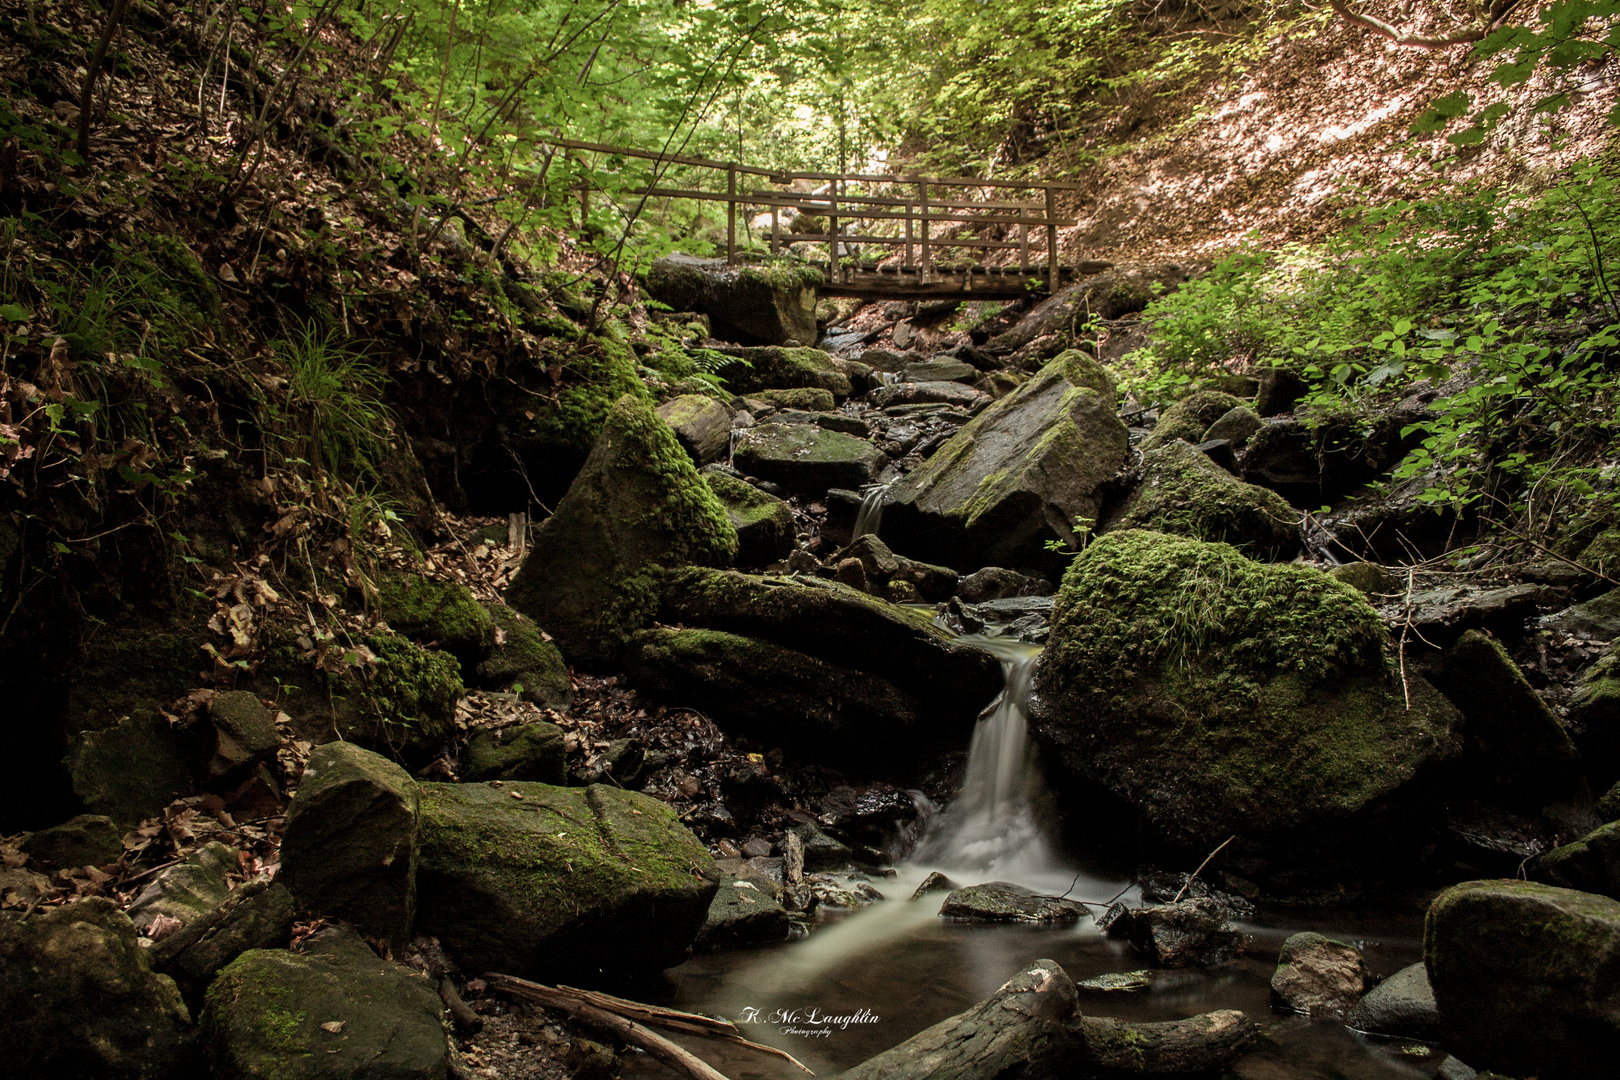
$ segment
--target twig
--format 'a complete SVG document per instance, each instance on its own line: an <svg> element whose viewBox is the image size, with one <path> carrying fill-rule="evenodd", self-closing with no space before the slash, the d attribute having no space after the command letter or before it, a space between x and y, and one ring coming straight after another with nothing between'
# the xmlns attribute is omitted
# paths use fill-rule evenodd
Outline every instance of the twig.
<svg viewBox="0 0 1620 1080"><path fill-rule="evenodd" d="M1176 903L1180 901L1183 895L1192 883L1217 855L1237 838L1235 833L1209 854L1182 886L1171 902Z"/></svg>
<svg viewBox="0 0 1620 1080"><path fill-rule="evenodd" d="M1413 627L1411 602L1415 572L1412 567L1408 567L1408 584L1405 598L1403 602L1404 618L1399 646L1399 668L1405 703L1405 711L1411 711L1410 693L1405 664L1405 651L1408 632Z"/></svg>

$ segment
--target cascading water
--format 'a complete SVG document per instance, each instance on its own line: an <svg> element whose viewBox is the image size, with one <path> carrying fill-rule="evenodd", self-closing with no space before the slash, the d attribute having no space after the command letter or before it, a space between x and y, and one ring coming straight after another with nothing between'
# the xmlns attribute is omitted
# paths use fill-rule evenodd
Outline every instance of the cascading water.
<svg viewBox="0 0 1620 1080"><path fill-rule="evenodd" d="M868 534L877 535L880 528L883 507L890 485L882 484L868 488L864 494L856 516L851 538L852 540Z"/></svg>

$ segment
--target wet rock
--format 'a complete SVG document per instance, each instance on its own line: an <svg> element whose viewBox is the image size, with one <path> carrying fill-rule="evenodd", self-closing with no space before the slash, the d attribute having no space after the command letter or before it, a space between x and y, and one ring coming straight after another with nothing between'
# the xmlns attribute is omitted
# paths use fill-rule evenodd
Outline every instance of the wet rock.
<svg viewBox="0 0 1620 1080"><path fill-rule="evenodd" d="M1615 589L1585 602L1563 610L1542 620L1543 628L1591 640L1612 641L1620 638L1620 589ZM1530 587L1520 586L1524 590Z"/></svg>
<svg viewBox="0 0 1620 1080"><path fill-rule="evenodd" d="M1215 390L1205 390L1193 393L1164 411L1152 431L1140 444L1140 450L1149 451L1181 440L1193 445L1203 441L1204 432L1225 415L1243 406L1243 402L1232 395Z"/></svg>
<svg viewBox="0 0 1620 1080"><path fill-rule="evenodd" d="M174 799L190 795L194 787L190 767L192 752L190 741L161 715L149 710L137 710L113 728L81 732L65 762L74 792L88 814L107 816L120 824L131 825L158 814Z"/></svg>
<svg viewBox="0 0 1620 1080"><path fill-rule="evenodd" d="M714 398L695 394L678 396L658 407L657 413L671 428L680 444L700 467L725 457L730 447L732 424L732 411Z"/></svg>
<svg viewBox="0 0 1620 1080"><path fill-rule="evenodd" d="M912 895L910 899L915 900L932 893L945 892L953 892L962 888L959 884L953 881L941 872L935 871L929 874L919 885Z"/></svg>
<svg viewBox="0 0 1620 1080"><path fill-rule="evenodd" d="M899 405L944 404L975 411L991 403L991 397L969 385L956 382L904 382L880 387L869 394L868 399L875 408L886 408Z"/></svg>
<svg viewBox="0 0 1620 1080"><path fill-rule="evenodd" d="M218 778L237 773L258 761L273 758L280 744L280 738L272 715L254 694L246 691L216 693L209 701L207 709L213 735L213 745L208 767L209 776Z"/></svg>
<svg viewBox="0 0 1620 1080"><path fill-rule="evenodd" d="M1207 428L1198 441L1203 442L1225 440L1235 447L1242 447L1253 433L1260 429L1265 424L1249 406L1239 405L1225 413Z"/></svg>
<svg viewBox="0 0 1620 1080"><path fill-rule="evenodd" d="M713 865L708 852L662 801L602 784L573 789L518 782L495 787L482 784L422 784L422 833L418 885L418 928L437 937L466 970L493 970L539 978L576 977L601 970L652 973L682 962L706 917L717 886L699 875Z"/></svg>
<svg viewBox="0 0 1620 1080"><path fill-rule="evenodd" d="M733 452L733 463L740 470L776 483L797 494L821 495L831 488L855 488L870 482L883 462L883 452L864 439L814 426L766 423L750 428L739 436Z"/></svg>
<svg viewBox="0 0 1620 1080"><path fill-rule="evenodd" d="M1601 894L1620 900L1620 820L1602 826L1576 841L1554 849L1532 861L1527 868L1529 878L1565 888Z"/></svg>
<svg viewBox="0 0 1620 1080"><path fill-rule="evenodd" d="M841 869L849 866L854 858L854 852L847 844L825 832L813 823L805 823L793 828L792 833L799 842L799 864L804 871L813 872Z"/></svg>
<svg viewBox="0 0 1620 1080"><path fill-rule="evenodd" d="M1058 357L1012 394L988 407L888 492L883 531L891 546L905 554L965 570L988 564L1037 565L1047 558L1043 545L1050 538L1074 544L1074 517L1098 517L1102 486L1126 464L1128 433L1115 415L1113 382L1104 370L1088 356L1072 349Z"/></svg>
<svg viewBox="0 0 1620 1080"><path fill-rule="evenodd" d="M1124 973L1112 973L1081 981L1076 984L1077 990L1107 993L1134 992L1148 989L1152 984L1152 975L1149 969Z"/></svg>
<svg viewBox="0 0 1620 1080"><path fill-rule="evenodd" d="M261 877L237 887L224 901L205 914L163 937L149 952L153 968L173 978L191 1003L200 1005L200 995L218 971L249 949L280 948L288 944L297 913L292 896L282 884Z"/></svg>
<svg viewBox="0 0 1620 1080"><path fill-rule="evenodd" d="M1105 928L1111 938L1125 938L1136 951L1156 966L1165 967L1210 966L1228 961L1242 954L1247 946L1245 936L1226 922L1225 912L1218 903L1206 898L1126 910Z"/></svg>
<svg viewBox="0 0 1620 1080"><path fill-rule="evenodd" d="M1396 592L1400 585L1393 573L1377 563L1363 562L1353 562L1333 567L1327 571L1333 578L1350 585L1366 596L1379 597Z"/></svg>
<svg viewBox="0 0 1620 1080"><path fill-rule="evenodd" d="M786 940L791 926L790 916L778 901L782 887L741 859L719 859L715 865L717 892L710 904L705 922L697 937L698 945L713 946L728 944L764 944Z"/></svg>
<svg viewBox="0 0 1620 1080"><path fill-rule="evenodd" d="M954 382L972 384L982 378L979 369L970 364L958 360L946 358L936 358L927 362L908 364L900 369L900 381L905 383Z"/></svg>
<svg viewBox="0 0 1620 1080"><path fill-rule="evenodd" d="M1019 348L1039 337L1056 333L1067 334L1090 313L1112 320L1142 310L1155 294L1173 288L1186 280L1187 270L1173 263L1130 263L1109 267L1061 289L1031 309L1012 329L989 340L985 348L1010 351Z"/></svg>
<svg viewBox="0 0 1620 1080"><path fill-rule="evenodd" d="M1429 908L1425 931L1425 961L1439 1012L1442 1043L1476 1067L1515 1076L1537 1075L1548 1080L1566 1080L1603 1075L1612 1067L1620 1042L1613 1019L1620 1010L1620 900L1529 882L1490 880L1463 883L1443 892Z"/></svg>
<svg viewBox="0 0 1620 1080"><path fill-rule="evenodd" d="M500 639L477 669L480 680L493 689L511 689L524 699L543 708L564 710L572 706L573 692L565 661L555 644L545 638L540 628L531 620L505 604L488 607Z"/></svg>
<svg viewBox="0 0 1620 1080"><path fill-rule="evenodd" d="M961 578L955 593L965 603L978 604L986 601L1028 596L1046 596L1055 593L1055 589L1050 582L1042 578L1030 576L1000 567L988 566Z"/></svg>
<svg viewBox="0 0 1620 1080"><path fill-rule="evenodd" d="M814 907L818 909L839 910L856 910L883 901L884 895L866 880L849 875L820 873L807 875L805 881Z"/></svg>
<svg viewBox="0 0 1620 1080"><path fill-rule="evenodd" d="M5 1070L18 1077L50 1077L62 1080L163 1080L191 1073L190 1016L172 979L153 973L132 923L111 901L100 897L38 912L25 921L13 912L0 913L0 1016L4 1017Z"/></svg>
<svg viewBox="0 0 1620 1080"><path fill-rule="evenodd" d="M201 847L184 861L161 872L145 886L128 909L127 914L137 928L146 930L159 918L176 919L183 924L190 924L211 911L224 901L229 892L227 873L239 870L236 851L214 841Z"/></svg>
<svg viewBox="0 0 1620 1080"><path fill-rule="evenodd" d="M123 853L122 838L126 830L106 815L79 815L62 824L32 833L21 841L20 850L32 860L63 869L87 866L102 866L117 860Z"/></svg>
<svg viewBox="0 0 1620 1080"><path fill-rule="evenodd" d="M1272 367L1257 369L1258 386L1254 408L1261 417L1270 417L1292 411L1294 404L1308 393L1309 387L1301 377L1290 369Z"/></svg>
<svg viewBox="0 0 1620 1080"><path fill-rule="evenodd" d="M1224 912L1228 919L1250 919L1258 913L1255 905L1247 898L1217 889L1206 881L1186 873L1156 872L1142 875L1137 882L1143 905L1171 903L1184 899L1196 899L1207 900Z"/></svg>
<svg viewBox="0 0 1620 1080"><path fill-rule="evenodd" d="M449 1044L440 1020L442 1003L427 977L377 957L353 929L332 926L311 936L297 953L274 948L247 951L225 968L209 989L201 1023L214 1077L224 1080L248 1080L274 1076L278 1080L444 1080L449 1074Z"/></svg>
<svg viewBox="0 0 1620 1080"><path fill-rule="evenodd" d="M645 403L628 394L613 406L591 455L551 517L539 528L530 554L506 592L507 601L553 635L566 657L574 663L599 664L620 656L631 630L652 616L653 567L727 563L736 555L736 534L720 502L698 474L668 428Z"/></svg>
<svg viewBox="0 0 1620 1080"><path fill-rule="evenodd" d="M1435 1041L1440 1036L1440 1022L1434 996L1424 964L1418 963L1404 968L1385 979L1361 998L1345 1017L1345 1024L1354 1030L1384 1036Z"/></svg>
<svg viewBox="0 0 1620 1080"><path fill-rule="evenodd" d="M947 919L974 922L1000 922L1066 924L1077 922L1085 913L1084 907L1076 902L1038 895L1020 886L1005 882L991 882L952 891L939 910L940 916Z"/></svg>
<svg viewBox="0 0 1620 1080"><path fill-rule="evenodd" d="M1298 549L1300 515L1275 493L1240 481L1183 441L1176 440L1145 452L1139 479L1122 510L1107 523L1110 528L1141 528L1203 540L1227 542L1256 558L1272 560L1292 555Z"/></svg>
<svg viewBox="0 0 1620 1080"><path fill-rule="evenodd" d="M705 472L703 477L722 505L738 537L737 565L741 567L761 567L785 558L792 551L795 538L795 523L792 511L786 502L736 478L717 472Z"/></svg>
<svg viewBox="0 0 1620 1080"><path fill-rule="evenodd" d="M803 347L767 347L763 348L728 348L718 350L743 362L725 366L718 371L734 394L749 395L765 390L810 388L827 390L840 402L854 391L852 375L857 367L818 349Z"/></svg>
<svg viewBox="0 0 1620 1080"><path fill-rule="evenodd" d="M455 656L464 671L470 674L489 653L495 642L495 624L490 614L463 583L424 577L417 572L404 571L385 575L378 582L378 610L393 630L411 639Z"/></svg>
<svg viewBox="0 0 1620 1080"><path fill-rule="evenodd" d="M1485 629L1500 634L1515 634L1549 595L1543 586L1522 584L1499 587L1460 584L1417 590L1407 599L1403 590L1379 605L1391 622L1404 622L1409 612L1413 628L1426 641L1442 648L1450 645L1468 629Z"/></svg>
<svg viewBox="0 0 1620 1080"><path fill-rule="evenodd" d="M925 359L921 354L914 351L897 351L878 348L863 351L858 359L863 363L880 371L899 373L906 365L926 363Z"/></svg>
<svg viewBox="0 0 1620 1080"><path fill-rule="evenodd" d="M1358 1002L1373 982L1358 950L1351 946L1313 932L1292 934L1284 943L1271 981L1272 999L1275 1006L1310 1016L1342 1016Z"/></svg>
<svg viewBox="0 0 1620 1080"><path fill-rule="evenodd" d="M802 387L793 389L762 390L755 392L754 397L779 410L795 410L810 414L829 411L835 408L836 403L832 391L819 387Z"/></svg>
<svg viewBox="0 0 1620 1080"><path fill-rule="evenodd" d="M820 272L809 266L729 267L724 259L702 259L676 253L656 260L647 275L646 285L648 296L678 311L694 311L710 317L714 335L750 345L812 344L818 335L815 315L816 291L822 280Z"/></svg>
<svg viewBox="0 0 1620 1080"><path fill-rule="evenodd" d="M1047 637L1050 617L1054 608L1054 599L1050 596L1023 596L989 601L979 604L965 604L957 597L938 607L940 620L954 632L990 635L1028 641L1044 641Z"/></svg>
<svg viewBox="0 0 1620 1080"><path fill-rule="evenodd" d="M301 911L348 920L365 934L400 945L409 940L415 906L420 804L417 785L400 767L375 754L344 742L317 747L311 754L298 791L289 807L278 880L292 893Z"/></svg>
<svg viewBox="0 0 1620 1080"><path fill-rule="evenodd" d="M552 784L563 784L566 768L566 755L561 728L549 722L538 721L493 731L477 731L468 742L464 779L470 782L501 780L535 781Z"/></svg>
<svg viewBox="0 0 1620 1080"><path fill-rule="evenodd" d="M1308 856L1339 860L1350 837L1389 832L1377 856L1387 864L1402 836L1412 836L1410 812L1391 808L1423 793L1407 787L1426 767L1454 758L1461 749L1455 710L1427 683L1408 672L1411 706L1384 656L1388 638L1383 622L1358 592L1310 567L1254 563L1229 547L1134 530L1102 535L1073 561L1058 595L1049 645L1036 665L1032 725L1070 775L1095 783L1136 808L1152 834L1190 850L1207 852L1235 833L1241 850L1284 859L1291 874L1310 873Z"/></svg>
<svg viewBox="0 0 1620 1080"><path fill-rule="evenodd" d="M858 788L846 785L835 788L822 799L817 809L817 822L848 842L881 849L890 846L904 830L916 822L919 810L911 794L886 784L874 784Z"/></svg>
<svg viewBox="0 0 1620 1080"><path fill-rule="evenodd" d="M835 569L835 579L841 583L863 592L868 590L868 581L864 567L860 559L851 557L838 560Z"/></svg>

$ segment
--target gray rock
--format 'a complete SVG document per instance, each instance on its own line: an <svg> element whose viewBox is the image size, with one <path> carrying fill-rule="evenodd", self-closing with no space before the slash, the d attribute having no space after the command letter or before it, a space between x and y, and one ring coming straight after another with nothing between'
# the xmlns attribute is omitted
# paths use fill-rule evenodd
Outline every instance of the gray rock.
<svg viewBox="0 0 1620 1080"><path fill-rule="evenodd" d="M1600 827L1576 841L1556 848L1534 859L1527 867L1528 876L1532 879L1565 888L1600 894L1620 899L1620 821L1614 821Z"/></svg>
<svg viewBox="0 0 1620 1080"><path fill-rule="evenodd" d="M1620 657L1612 648L1581 673L1574 693L1569 700L1566 715L1585 770L1593 785L1600 790L1611 787L1620 781ZM1620 801L1611 812L1600 813L1600 819L1606 821L1620 818Z"/></svg>
<svg viewBox="0 0 1620 1080"><path fill-rule="evenodd" d="M1198 441L1205 442L1216 440L1225 440L1235 447L1243 446L1252 435L1265 424L1252 409L1244 405L1238 405L1229 410L1209 426Z"/></svg>
<svg viewBox="0 0 1620 1080"><path fill-rule="evenodd" d="M201 1022L214 1077L224 1080L360 1080L446 1080L449 1074L449 1044L440 1018L443 1007L429 978L377 957L353 929L333 926L308 938L297 953L279 949L256 949L244 953L223 970L208 991Z"/></svg>
<svg viewBox="0 0 1620 1080"><path fill-rule="evenodd" d="M732 411L719 401L705 395L683 395L672 399L657 408L658 414L673 430L677 439L698 466L702 466L725 457L730 447L732 423Z"/></svg>
<svg viewBox="0 0 1620 1080"><path fill-rule="evenodd" d="M813 823L805 823L794 828L792 832L799 839L802 852L802 868L809 872L821 872L849 867L854 858L854 851L842 841L830 835Z"/></svg>
<svg viewBox="0 0 1620 1080"><path fill-rule="evenodd" d="M709 946L728 944L764 944L786 940L791 926L789 914L779 901L781 886L740 859L721 859L716 861L717 890L697 939L698 944Z"/></svg>
<svg viewBox="0 0 1620 1080"><path fill-rule="evenodd" d="M1524 622L1549 595L1544 587L1532 583L1497 587L1459 584L1414 591L1408 604L1403 592L1380 603L1380 609L1390 623L1405 623L1409 609L1413 628L1427 641L1439 647L1448 646L1469 629L1486 629L1501 633L1512 633L1522 628Z"/></svg>
<svg viewBox="0 0 1620 1080"><path fill-rule="evenodd" d="M29 834L20 844L20 850L34 860L38 860L63 869L89 865L99 867L114 861L123 854L122 838L126 830L105 815L79 815L65 823Z"/></svg>
<svg viewBox="0 0 1620 1080"><path fill-rule="evenodd" d="M1130 264L1111 266L1061 289L1034 307L1012 329L992 338L986 348L1009 351L1020 348L1039 337L1056 333L1066 334L1088 315L1097 315L1105 319L1113 319L1142 310L1155 294L1155 284L1161 290L1173 288L1187 279L1186 270L1174 264Z"/></svg>
<svg viewBox="0 0 1620 1080"><path fill-rule="evenodd" d="M749 344L776 345L795 343L808 346L818 337L815 315L816 291L823 278L815 268L796 264L776 267L728 266L725 259L702 259L675 253L655 261L648 273L646 285L648 295L678 311L697 311L710 317L715 335Z"/></svg>
<svg viewBox="0 0 1620 1080"><path fill-rule="evenodd" d="M290 890L302 911L348 920L366 934L401 945L409 939L414 912L419 830L419 796L416 782L398 766L373 753L347 743L331 743L313 750L297 793L289 808L278 879Z"/></svg>
<svg viewBox="0 0 1620 1080"><path fill-rule="evenodd" d="M919 353L912 351L899 352L892 350L876 348L864 351L859 358L861 362L882 372L898 372L908 365L926 363L925 358Z"/></svg>
<svg viewBox="0 0 1620 1080"><path fill-rule="evenodd" d="M172 800L190 795L194 787L189 763L193 752L187 739L162 716L149 710L138 710L116 726L98 731L85 731L78 736L66 762L72 786L87 813L106 816L123 825L133 825L160 813Z"/></svg>
<svg viewBox="0 0 1620 1080"><path fill-rule="evenodd" d="M212 842L201 847L184 861L161 872L146 885L128 909L128 916L136 927L146 931L159 917L177 919L183 924L189 924L213 910L226 899L229 889L226 875L239 869L236 852L220 843Z"/></svg>
<svg viewBox="0 0 1620 1080"><path fill-rule="evenodd" d="M928 894L940 892L953 892L961 888L959 884L953 881L941 872L936 871L930 873L919 885L910 898L915 901Z"/></svg>
<svg viewBox="0 0 1620 1080"><path fill-rule="evenodd" d="M208 768L210 775L217 778L238 772L257 761L272 759L280 745L280 738L272 715L252 692L245 691L216 693L208 704L208 715L213 727L214 745Z"/></svg>
<svg viewBox="0 0 1620 1080"><path fill-rule="evenodd" d="M955 359L935 359L928 362L909 364L900 369L900 381L911 383L942 382L957 382L971 385L980 379L982 373L974 366Z"/></svg>
<svg viewBox="0 0 1620 1080"><path fill-rule="evenodd" d="M297 911L291 895L283 885L262 877L240 885L218 906L161 939L150 951L153 968L173 978L193 1005L218 971L249 949L282 948L289 942Z"/></svg>
<svg viewBox="0 0 1620 1080"><path fill-rule="evenodd" d="M719 371L734 394L747 395L769 390L820 389L830 392L837 401L850 396L855 389L854 377L866 367L835 357L819 349L803 347L762 347L758 348L726 348L719 351L740 361L723 367Z"/></svg>
<svg viewBox="0 0 1620 1080"><path fill-rule="evenodd" d="M1136 951L1156 966L1166 967L1211 966L1237 957L1246 950L1246 937L1226 922L1225 911L1218 903L1207 899L1196 899L1126 910L1106 927L1106 933L1113 938L1125 938Z"/></svg>
<svg viewBox="0 0 1620 1080"><path fill-rule="evenodd" d="M54 1080L163 1080L191 1074L190 1015L172 978L153 973L132 923L111 901L98 897L42 911L25 921L12 912L0 913L0 1016L4 1017L5 1070L16 1077L50 1077Z"/></svg>
<svg viewBox="0 0 1620 1080"><path fill-rule="evenodd" d="M794 548L796 529L792 508L784 501L734 477L716 471L705 471L703 477L722 505L738 537L736 565L746 568L762 567L784 559Z"/></svg>
<svg viewBox="0 0 1620 1080"><path fill-rule="evenodd" d="M1030 576L999 567L989 566L961 578L955 594L965 603L978 604L987 601L1016 597L1037 596L1048 596L1056 591L1050 582L1042 578Z"/></svg>
<svg viewBox="0 0 1620 1080"><path fill-rule="evenodd" d="M1435 1075L1435 1080L1475 1080L1479 1073L1455 1057L1448 1055L1441 1063Z"/></svg>
<svg viewBox="0 0 1620 1080"><path fill-rule="evenodd" d="M851 435L814 426L767 423L748 429L739 436L733 452L733 463L738 470L778 484L796 494L821 495L831 488L857 488L872 481L884 459L883 453L869 442Z"/></svg>
<svg viewBox="0 0 1620 1080"><path fill-rule="evenodd" d="M1180 440L1193 444L1204 441L1203 434L1212 424L1233 410L1242 407L1242 402L1232 395L1215 390L1204 390L1196 392L1181 400L1162 413L1152 431L1140 444L1141 450L1148 451Z"/></svg>
<svg viewBox="0 0 1620 1080"><path fill-rule="evenodd" d="M561 784L565 781L566 759L562 729L553 723L538 721L493 731L480 730L468 742L464 779L470 782L494 780L517 780Z"/></svg>
<svg viewBox="0 0 1620 1080"><path fill-rule="evenodd" d="M809 415L834 409L836 402L835 396L831 391L821 387L800 387L787 389L764 389L752 393L749 400L759 400L778 410Z"/></svg>
<svg viewBox="0 0 1620 1080"><path fill-rule="evenodd" d="M1075 902L1042 896L1015 884L1004 882L991 882L956 890L950 893L940 908L939 915L949 920L973 922L1002 922L1056 924L1073 924L1085 914L1084 906Z"/></svg>
<svg viewBox="0 0 1620 1080"><path fill-rule="evenodd" d="M948 381L905 382L883 386L869 393L868 399L875 408L886 408L900 405L941 404L960 407L973 412L991 403L991 397L969 385Z"/></svg>
<svg viewBox="0 0 1620 1080"><path fill-rule="evenodd" d="M1354 1030L1385 1036L1433 1041L1439 1038L1440 1022L1434 996L1424 964L1418 963L1404 968L1385 979L1361 998L1345 1017L1345 1024Z"/></svg>
<svg viewBox="0 0 1620 1080"><path fill-rule="evenodd" d="M1272 1000L1277 1006L1310 1016L1343 1016L1360 1000L1373 981L1358 950L1351 946L1312 931L1293 934L1284 942L1277 967L1271 980Z"/></svg>
<svg viewBox="0 0 1620 1080"><path fill-rule="evenodd" d="M830 431L835 431L863 439L869 438L872 432L867 422L858 417L840 412L808 412L789 409L775 412L768 418L772 423L787 424L802 423L815 425Z"/></svg>
<svg viewBox="0 0 1620 1080"><path fill-rule="evenodd" d="M1542 620L1542 628L1592 640L1609 641L1620 639L1620 589L1614 589L1593 599L1566 609Z"/></svg>

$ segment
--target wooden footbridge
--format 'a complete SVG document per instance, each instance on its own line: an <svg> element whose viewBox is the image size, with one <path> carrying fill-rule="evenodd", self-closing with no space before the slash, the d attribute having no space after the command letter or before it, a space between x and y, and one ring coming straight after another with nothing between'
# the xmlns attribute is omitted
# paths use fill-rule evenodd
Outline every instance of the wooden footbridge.
<svg viewBox="0 0 1620 1080"><path fill-rule="evenodd" d="M770 225L765 235L770 254L795 253L823 270L823 295L869 299L1008 298L1043 290L1055 292L1064 281L1106 267L1107 263L1063 266L1058 259L1058 228L1076 223L1057 214L1057 192L1081 186L1057 182L798 172L572 140L548 140L560 150L654 162L651 183L629 190L638 197L725 203L727 210L726 261L734 266L749 255L738 243L738 217L742 214L745 244L754 236L748 211L770 212ZM697 170L696 187L664 187L658 165ZM989 252L1017 252L1016 256L985 263L979 256ZM581 201L588 209L591 187L581 184Z"/></svg>

